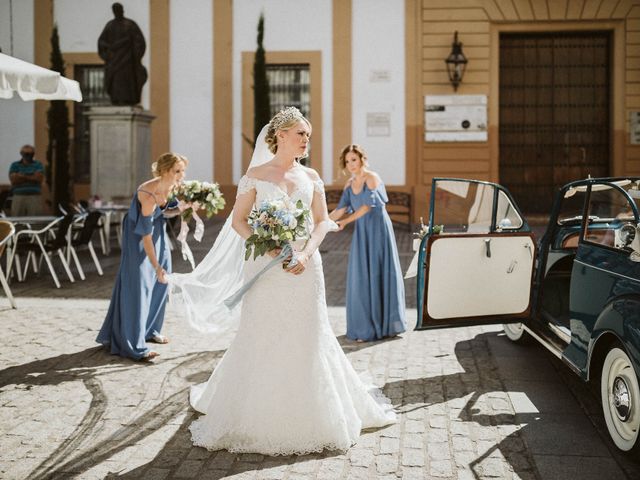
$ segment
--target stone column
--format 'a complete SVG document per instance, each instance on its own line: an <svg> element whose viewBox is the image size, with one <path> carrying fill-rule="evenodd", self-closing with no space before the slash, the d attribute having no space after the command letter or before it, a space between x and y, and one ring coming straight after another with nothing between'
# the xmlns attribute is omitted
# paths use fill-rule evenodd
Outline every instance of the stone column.
<svg viewBox="0 0 640 480"><path fill-rule="evenodd" d="M90 108L88 114L90 121L91 149L91 194L109 200L119 197L131 197L139 184L151 177L151 122L155 117L149 112L138 106L102 106Z"/></svg>

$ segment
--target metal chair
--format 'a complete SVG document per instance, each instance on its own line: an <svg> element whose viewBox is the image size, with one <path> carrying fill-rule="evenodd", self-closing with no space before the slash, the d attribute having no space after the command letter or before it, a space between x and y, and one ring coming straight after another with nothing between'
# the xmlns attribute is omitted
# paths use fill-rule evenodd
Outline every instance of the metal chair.
<svg viewBox="0 0 640 480"><path fill-rule="evenodd" d="M102 216L101 212L93 211L88 213L84 219L83 225L74 238L72 238L68 245L68 249L73 257L75 264L81 279L85 281L85 276L77 255L77 248L87 247L93 260L99 275L104 275L99 261L92 244L92 237L95 231L101 227L99 223Z"/></svg>
<svg viewBox="0 0 640 480"><path fill-rule="evenodd" d="M71 272L67 261L64 254L64 249L69 245L69 231L76 215L68 214L63 217L59 217L40 230L34 230L28 229L19 231L15 237L15 246L12 253L11 264L16 254L27 252L22 281L25 281L29 266L29 261L32 255L39 253L46 262L55 284L57 288L61 287L60 283L53 267L50 257L53 253L57 253L70 281L74 283L74 278ZM23 236L33 239L35 241L28 243L22 243L18 240ZM54 225L57 231L54 238L46 238L53 230Z"/></svg>
<svg viewBox="0 0 640 480"><path fill-rule="evenodd" d="M15 226L9 221L0 220L0 259L4 252L6 245L15 233ZM0 282L12 308L16 309L17 307L13 296L8 284L8 283L0 262Z"/></svg>

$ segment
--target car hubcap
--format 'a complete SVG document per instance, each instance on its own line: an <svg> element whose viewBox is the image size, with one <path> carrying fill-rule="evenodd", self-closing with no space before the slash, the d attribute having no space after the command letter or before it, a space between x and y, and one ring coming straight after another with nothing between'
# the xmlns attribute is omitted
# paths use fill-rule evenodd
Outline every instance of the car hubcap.
<svg viewBox="0 0 640 480"><path fill-rule="evenodd" d="M504 324L503 329L506 334L512 341L516 341L520 339L524 332L524 327L522 323L517 323L513 324Z"/></svg>
<svg viewBox="0 0 640 480"><path fill-rule="evenodd" d="M640 397L640 387L636 373L628 357L624 351L618 348L614 348L609 351L604 361L601 383L604 415L611 438L621 450L629 451L636 445L640 428L640 414L637 402Z"/></svg>
<svg viewBox="0 0 640 480"><path fill-rule="evenodd" d="M613 380L612 401L616 414L621 421L625 422L629 419L631 410L631 397L629 389L623 377L618 376Z"/></svg>

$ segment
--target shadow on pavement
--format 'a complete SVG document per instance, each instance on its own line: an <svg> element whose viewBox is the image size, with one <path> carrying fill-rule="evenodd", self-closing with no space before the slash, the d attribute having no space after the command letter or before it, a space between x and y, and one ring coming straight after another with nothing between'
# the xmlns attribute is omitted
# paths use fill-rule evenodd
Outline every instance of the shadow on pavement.
<svg viewBox="0 0 640 480"><path fill-rule="evenodd" d="M510 464L515 474L524 478L553 478L614 479L637 478L638 470L622 463L616 456L612 442L596 432L586 412L582 410L580 396L593 396L584 383L578 392L571 393L557 371L567 368L536 344L517 346L500 333L481 333L470 340L456 343L454 352L457 361L464 371L460 373L387 383L382 390L389 396L404 399L395 409L404 413L448 402L451 407L457 399L466 398L453 422L459 430L447 433L455 446L457 434L461 445L470 434L463 422L472 422L485 427L513 427L518 428L497 444L483 443L484 453L474 454L470 451L468 464L477 479L500 475L491 469L491 457L502 456ZM508 392L509 398L505 399L499 392Z"/></svg>
<svg viewBox="0 0 640 480"><path fill-rule="evenodd" d="M515 474L527 478L545 478L561 471L575 471L582 478L596 478L606 471L609 479L626 477L593 427L569 390L558 377L557 366L535 346L515 346L498 333L482 333L470 340L457 343L451 359L457 361L464 371L457 373L387 383L382 389L394 402L400 415L446 402L457 415L451 418L451 432L444 431L454 445L457 440L464 442L469 422L484 426L518 428L496 444L484 440L479 453L469 452L468 465L477 479L497 475L492 469L492 457L501 456L510 464ZM106 437L95 441L109 403L100 380L106 366L115 369L138 368L140 364L109 355L99 347L80 352L9 368L0 372L0 384L43 385L81 380L92 395L90 407L74 432L27 477L34 480L80 476L171 423L178 429L156 455L134 470L125 473L111 472L106 478L138 479L150 474L192 467L195 475L205 470L208 478L219 478L248 471L285 468L297 464L303 474L305 462L340 455L344 452L327 452L303 456L267 457L256 454L233 454L224 450L212 452L192 445L188 427L196 414L189 407L187 398L190 385L205 381L211 373L211 365L222 357L223 351L199 352L182 356L164 378L163 383L187 382L188 386L177 390ZM347 354L382 342L362 343L350 342L341 335L338 339ZM631 477L638 470L624 468ZM510 392L508 401L501 392ZM562 419L569 415L572 423Z"/></svg>
<svg viewBox="0 0 640 480"><path fill-rule="evenodd" d="M49 367L54 360L48 359L10 368L0 372L0 378L3 382L30 385L56 384L66 381L81 380L92 396L91 403L84 417L70 436L27 477L31 480L54 479L79 475L145 438L161 428L186 409L186 398L189 387L184 388L164 399L155 407L144 412L102 441L88 444L99 432L98 426L105 414L109 401L102 387L99 376L112 371L98 373L95 368L114 363L115 368L138 368L142 365L147 365L110 355L99 346L74 354L60 356L54 367ZM211 363L222 356L223 351L208 351L185 355L183 360L168 372L163 383L170 382L175 378L186 379L190 384L205 380L211 371Z"/></svg>

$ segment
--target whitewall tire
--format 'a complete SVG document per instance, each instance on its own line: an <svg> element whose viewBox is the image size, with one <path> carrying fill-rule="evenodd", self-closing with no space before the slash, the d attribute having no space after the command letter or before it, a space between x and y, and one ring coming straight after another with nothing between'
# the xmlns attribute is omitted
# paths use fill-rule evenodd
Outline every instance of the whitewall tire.
<svg viewBox="0 0 640 480"><path fill-rule="evenodd" d="M503 329L505 334L511 341L519 343L523 342L527 339L527 335L524 329L523 323L511 323L509 324L503 324Z"/></svg>
<svg viewBox="0 0 640 480"><path fill-rule="evenodd" d="M620 450L628 452L639 445L638 439L640 428L640 388L637 375L631 362L625 351L615 346L608 353L604 360L601 377L601 399L604 416L609 433L613 441Z"/></svg>

